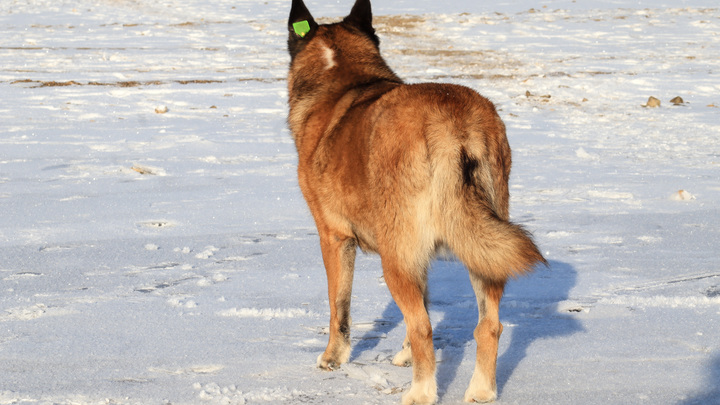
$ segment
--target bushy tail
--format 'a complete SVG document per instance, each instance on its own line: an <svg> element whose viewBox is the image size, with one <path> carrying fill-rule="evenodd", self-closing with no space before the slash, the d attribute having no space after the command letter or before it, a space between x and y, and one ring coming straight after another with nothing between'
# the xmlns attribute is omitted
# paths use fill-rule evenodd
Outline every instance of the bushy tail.
<svg viewBox="0 0 720 405"><path fill-rule="evenodd" d="M471 271L486 279L497 281L503 281L511 277L516 277L530 272L536 264L541 263L548 264L532 240L530 234L520 226L507 221L500 220L496 215L482 215L468 213L465 218L459 219L455 229L456 234L451 237L449 243L450 248L467 267Z"/></svg>
<svg viewBox="0 0 720 405"><path fill-rule="evenodd" d="M443 240L453 252L471 271L485 279L501 281L528 273L539 263L548 264L528 233L524 228L508 221L509 196L506 179L509 175L509 162L503 162L499 159L478 158L462 147L451 161L455 163L454 173L458 176L442 186L444 197Z"/></svg>

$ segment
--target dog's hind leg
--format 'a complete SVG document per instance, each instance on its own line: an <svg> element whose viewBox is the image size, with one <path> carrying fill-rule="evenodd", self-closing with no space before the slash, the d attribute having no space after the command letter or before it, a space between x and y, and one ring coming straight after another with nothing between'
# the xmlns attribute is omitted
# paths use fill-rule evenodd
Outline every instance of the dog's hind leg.
<svg viewBox="0 0 720 405"><path fill-rule="evenodd" d="M432 329L426 306L426 299L427 279L426 268L415 268L404 264L396 258L381 254L385 280L395 301L403 313L407 330L407 342L410 348L413 367L413 378L411 388L402 398L402 404L406 405L415 404L434 404L437 400L437 386L435 378L435 357L432 336Z"/></svg>
<svg viewBox="0 0 720 405"><path fill-rule="evenodd" d="M320 232L321 249L327 275L329 304L331 313L329 329L329 339L327 347L324 353L317 358L317 366L326 370L333 370L349 360L350 354L350 309L352 285L356 252L356 240L349 237L343 237L327 232Z"/></svg>
<svg viewBox="0 0 720 405"><path fill-rule="evenodd" d="M402 348L393 358L392 363L397 366L403 367L407 367L412 365L412 355L411 346L408 334L406 332L406 336L403 343ZM428 292L426 287L424 300L426 311L428 310L429 302Z"/></svg>
<svg viewBox="0 0 720 405"><path fill-rule="evenodd" d="M497 398L496 372L498 343L503 327L499 320L499 304L504 288L504 282L484 280L470 269L470 279L477 298L479 318L474 334L477 344L476 365L468 388L463 399L467 402L492 402Z"/></svg>
<svg viewBox="0 0 720 405"><path fill-rule="evenodd" d="M400 351L393 357L392 364L402 367L406 367L412 365L412 358L411 347L409 338L407 335L407 333L402 346L402 350Z"/></svg>

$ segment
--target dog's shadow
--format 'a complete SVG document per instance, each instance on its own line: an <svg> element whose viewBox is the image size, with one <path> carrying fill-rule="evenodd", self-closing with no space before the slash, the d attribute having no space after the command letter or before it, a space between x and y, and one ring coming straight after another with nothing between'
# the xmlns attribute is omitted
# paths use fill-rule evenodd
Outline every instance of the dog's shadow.
<svg viewBox="0 0 720 405"><path fill-rule="evenodd" d="M568 264L551 260L549 268L539 267L529 276L508 283L500 310L500 320L506 327L501 340L497 371L498 395L502 393L503 388L527 354L529 348L535 340L571 335L584 330L581 324L569 311L580 310L572 307L559 308L559 304L568 299L570 290L575 285L577 274L574 268ZM477 303L467 272L460 262L439 260L433 263L429 276L431 318L441 318L434 324L433 337L438 360L437 367L438 394L441 398L455 380L461 363L466 356L466 351L471 351L474 360L475 349L473 332L478 320ZM352 359L356 358L364 352L374 349L379 340L371 337L387 334L402 323L404 317L392 299L385 308L380 322L376 322L372 330L365 332L366 339L362 336L353 348ZM510 337L510 343L504 345L502 340ZM472 373L473 365L469 365L468 373ZM398 350L403 342L398 340ZM469 384L469 379L460 385Z"/></svg>
<svg viewBox="0 0 720 405"><path fill-rule="evenodd" d="M718 383L720 380L720 355L716 355L714 358L708 361L708 376L704 385L706 391L679 402L678 405L695 405L716 404L720 404L720 387Z"/></svg>

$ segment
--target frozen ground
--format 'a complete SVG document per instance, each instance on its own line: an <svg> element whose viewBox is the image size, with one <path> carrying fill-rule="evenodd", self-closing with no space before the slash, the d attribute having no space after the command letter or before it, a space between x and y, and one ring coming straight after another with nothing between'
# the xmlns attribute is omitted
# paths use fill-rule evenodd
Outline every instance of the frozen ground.
<svg viewBox="0 0 720 405"><path fill-rule="evenodd" d="M2 0L0 10L0 404L119 404L396 403L410 380L410 369L392 367L389 360L404 338L402 318L384 286L377 256L359 256L354 291L352 361L334 373L319 372L313 364L325 345L328 316L325 282L316 233L296 183L294 146L285 127L286 21L290 1ZM510 284L500 312L505 326L498 367L500 404L720 404L720 10L716 1L533 1L507 2L379 0L373 3L383 51L391 66L410 82L437 80L469 85L492 99L501 110L514 152L511 215L533 231L552 266ZM471 331L478 315L465 271L454 262L437 262L430 278L441 403L459 403L471 375L475 348ZM315 16L341 16L349 12L351 1L309 1ZM642 107L652 95L663 103L657 108ZM681 106L668 101L682 96Z"/></svg>

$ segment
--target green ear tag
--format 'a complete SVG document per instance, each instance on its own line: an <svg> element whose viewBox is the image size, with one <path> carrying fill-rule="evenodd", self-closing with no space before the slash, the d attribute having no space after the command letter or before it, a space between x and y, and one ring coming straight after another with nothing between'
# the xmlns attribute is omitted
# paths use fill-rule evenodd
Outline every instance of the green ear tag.
<svg viewBox="0 0 720 405"><path fill-rule="evenodd" d="M295 32L298 36L303 37L309 32L310 32L310 26L308 21L306 20L305 20L293 23L293 28Z"/></svg>

